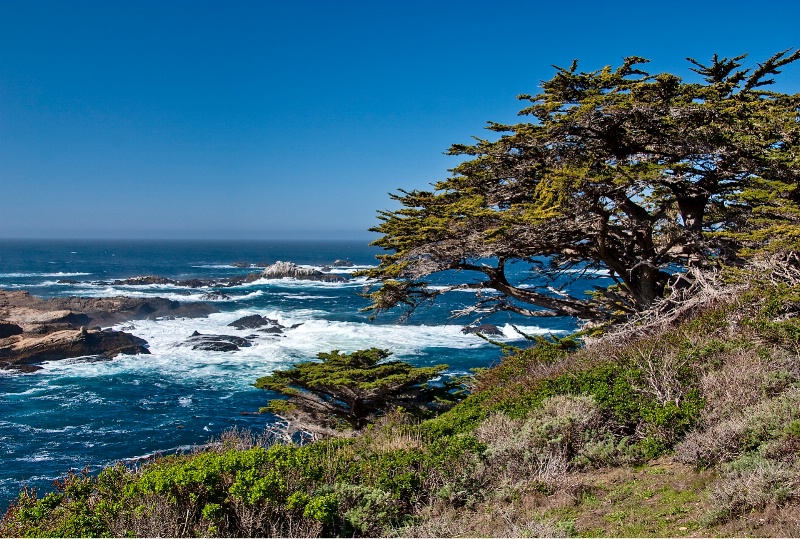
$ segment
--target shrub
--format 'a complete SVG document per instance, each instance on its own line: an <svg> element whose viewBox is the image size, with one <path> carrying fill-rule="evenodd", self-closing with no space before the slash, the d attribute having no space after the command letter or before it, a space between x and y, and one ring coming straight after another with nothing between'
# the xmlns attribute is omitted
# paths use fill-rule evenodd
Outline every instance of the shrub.
<svg viewBox="0 0 800 539"><path fill-rule="evenodd" d="M791 388L781 395L744 409L738 414L706 429L693 431L676 447L676 457L682 462L695 465L702 468L734 460L745 453L759 449L762 445L783 435L785 427L800 418L800 388Z"/></svg>
<svg viewBox="0 0 800 539"><path fill-rule="evenodd" d="M710 498L713 505L711 515L714 520L723 521L752 510L761 509L769 505L780 505L798 497L800 484L797 474L784 463L764 458L757 454L751 453L731 462L724 467L722 474L713 487Z"/></svg>

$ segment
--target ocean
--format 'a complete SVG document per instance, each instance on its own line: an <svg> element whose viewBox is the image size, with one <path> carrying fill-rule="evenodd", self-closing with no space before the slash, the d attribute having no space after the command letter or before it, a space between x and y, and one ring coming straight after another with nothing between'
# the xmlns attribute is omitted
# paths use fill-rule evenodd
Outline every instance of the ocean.
<svg viewBox="0 0 800 539"><path fill-rule="evenodd" d="M475 335L461 332L467 320L451 318L451 311L469 305L474 298L471 292L454 292L443 296L434 305L421 307L406 321L399 311L382 314L374 320L362 309L369 304L360 294L369 283L362 277L339 283L295 280L261 280L238 287L219 289L230 297L212 302L220 312L206 318L129 321L114 327L146 339L151 355L119 356L111 361L83 358L46 362L41 370L32 373L0 372L0 515L23 486L36 487L41 494L52 489L52 481L71 469L94 471L118 461L133 463L154 454L189 450L234 427L261 432L271 420L270 416L253 414L273 396L252 386L257 378L299 362L314 359L318 353L335 349L348 352L371 347L387 348L395 357L419 366L447 363L451 373L468 373L470 368L490 366L501 359L501 349ZM0 289L24 290L41 297L82 296L162 297L182 301L196 301L211 290L164 285L114 286L103 282L143 275L156 275L173 279L232 277L259 270L239 267L234 263L273 263L279 260L320 268L342 258L354 266L332 270L341 274L375 265L379 250L364 242L108 241L0 241ZM233 352L198 351L182 343L195 331L206 334L251 335L253 330L237 330L226 325L250 313L264 315L292 328L279 337L263 335L249 347ZM512 323L528 334L561 334L575 329L576 320L560 318L526 319L497 313L485 321L495 324L504 334L497 339L522 346L525 340L511 327ZM587 290L591 285L580 281L563 284L574 290ZM463 274L442 276L435 284L466 278ZM523 278L527 269L523 264L515 270Z"/></svg>

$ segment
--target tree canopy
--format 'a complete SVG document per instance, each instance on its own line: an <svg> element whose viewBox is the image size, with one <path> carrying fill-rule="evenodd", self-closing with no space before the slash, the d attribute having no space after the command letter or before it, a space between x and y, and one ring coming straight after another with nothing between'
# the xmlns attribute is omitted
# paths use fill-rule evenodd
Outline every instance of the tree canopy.
<svg viewBox="0 0 800 539"><path fill-rule="evenodd" d="M379 212L380 224L371 230L383 235L372 244L385 248L378 267L366 273L381 283L370 295L373 310L380 311L400 306L410 309L454 288L476 290L475 305L461 313L509 311L530 316L573 316L590 320L611 320L647 308L663 295L673 273L681 267L736 263L764 243L793 247L800 237L798 181L800 177L800 96L767 91L782 67L800 58L800 51L783 51L752 68L741 67L746 55L728 58L713 57L707 65L688 58L700 82L687 82L672 73L650 74L643 69L648 60L628 56L619 67L587 72L578 71L577 61L555 73L538 94L518 96L528 104L519 113L529 121L511 125L489 122L487 129L499 135L496 140L476 138L474 145L452 145L449 154L468 158L429 191L403 191L390 196L400 204L400 210ZM615 284L599 288L593 296L570 296L550 285L563 272L582 272L605 269ZM508 264L519 260L529 262L538 278L523 286L509 278ZM469 272L457 286L429 288L428 277L449 270Z"/></svg>
<svg viewBox="0 0 800 539"><path fill-rule="evenodd" d="M373 348L346 354L337 350L318 354L319 362L299 363L288 369L258 379L254 385L259 388L278 392L287 398L273 400L261 411L274 413L291 423L295 423L310 431L339 428L344 425L356 430L364 428L372 419L399 408L409 413L422 417L446 407L457 399L453 383L430 384L431 379L439 376L448 366L443 364L427 367L414 367L409 363L397 360L384 361L391 355L387 350Z"/></svg>

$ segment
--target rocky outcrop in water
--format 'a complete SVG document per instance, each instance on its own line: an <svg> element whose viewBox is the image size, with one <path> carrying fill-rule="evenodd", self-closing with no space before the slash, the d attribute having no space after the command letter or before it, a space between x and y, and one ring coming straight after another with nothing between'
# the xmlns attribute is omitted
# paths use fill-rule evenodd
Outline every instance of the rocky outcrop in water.
<svg viewBox="0 0 800 539"><path fill-rule="evenodd" d="M204 302L189 302L183 303L163 298L133 298L122 296L99 298L73 297L44 299L31 295L24 291L0 291L0 322L16 324L26 332L42 325L54 325L65 324L77 327L84 326L109 326L130 320L145 319L154 319L168 316L193 318L206 316L219 311L214 307Z"/></svg>
<svg viewBox="0 0 800 539"><path fill-rule="evenodd" d="M77 297L42 299L23 291L0 291L0 369L36 370L35 364L45 361L87 356L110 358L120 354L147 354L146 341L123 331L101 330L99 326L108 326L131 320L170 317L203 317L218 311L206 303L182 303L161 298L130 298L122 296L109 298L87 298Z"/></svg>
<svg viewBox="0 0 800 539"><path fill-rule="evenodd" d="M330 282L339 282L348 281L347 276L327 274L311 268L300 266L291 262L278 261L274 264L268 266L259 274L261 278L271 279L290 278L302 280L308 280Z"/></svg>
<svg viewBox="0 0 800 539"><path fill-rule="evenodd" d="M80 329L58 329L41 333L24 333L0 340L0 369L12 369L27 372L40 369L36 364L46 361L89 356L98 356L107 360L121 354L149 354L145 340L121 331L79 328Z"/></svg>
<svg viewBox="0 0 800 539"><path fill-rule="evenodd" d="M462 329L462 333L469 334L480 334L485 335L500 336L504 335L502 331L496 326L492 324L482 324L475 326L466 326Z"/></svg>
<svg viewBox="0 0 800 539"><path fill-rule="evenodd" d="M184 342L188 345L191 345L193 350L216 351L228 352L238 350L242 347L251 347L250 341L246 338L230 335L219 335L201 334L196 331Z"/></svg>
<svg viewBox="0 0 800 539"><path fill-rule="evenodd" d="M145 276L138 276L119 280L115 280L110 283L104 283L98 282L94 284L108 284L116 286L136 286L159 285L168 285L182 287L196 288L216 286L227 286L227 281L224 280L220 281L208 279L196 279L176 280L154 275L149 275Z"/></svg>
<svg viewBox="0 0 800 539"><path fill-rule="evenodd" d="M256 314L245 316L227 325L240 330L245 329L256 329L261 333L271 336L279 336L283 334L286 327L281 324L276 320L259 315ZM289 329L293 329L302 324L296 324Z"/></svg>
<svg viewBox="0 0 800 539"><path fill-rule="evenodd" d="M256 329L261 327L270 325L283 327L277 321L257 314L253 314L238 319L228 324L228 326L238 329Z"/></svg>

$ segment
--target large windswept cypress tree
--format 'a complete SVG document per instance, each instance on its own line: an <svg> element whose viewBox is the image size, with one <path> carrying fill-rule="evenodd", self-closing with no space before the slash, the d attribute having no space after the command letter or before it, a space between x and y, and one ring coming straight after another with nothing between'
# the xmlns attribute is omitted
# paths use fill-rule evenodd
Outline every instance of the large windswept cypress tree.
<svg viewBox="0 0 800 539"><path fill-rule="evenodd" d="M402 208L378 213L382 222L372 230L382 235L374 244L387 250L377 268L366 273L381 283L370 295L377 312L401 305L410 309L451 289L427 287L427 277L446 270L466 271L458 288L476 290L476 303L461 314L507 311L533 316L568 315L590 320L609 320L645 309L664 294L677 267L741 263L741 256L769 241L787 248L797 244L800 167L800 96L766 91L780 68L800 58L800 52L783 51L752 68L742 68L743 56L728 59L714 56L708 65L689 59L700 82L687 82L672 73L649 74L642 69L647 60L629 56L619 67L581 73L576 65L558 69L539 94L519 96L529 104L520 113L527 121L512 125L490 123L487 129L500 135L496 140L478 139L473 145L453 145L448 153L467 157L448 179L436 183L431 191L403 191L393 196ZM550 282L563 272L605 269L615 284L592 296L574 297L552 289ZM531 266L536 275L523 286L509 278L506 266L517 260L541 263Z"/></svg>

